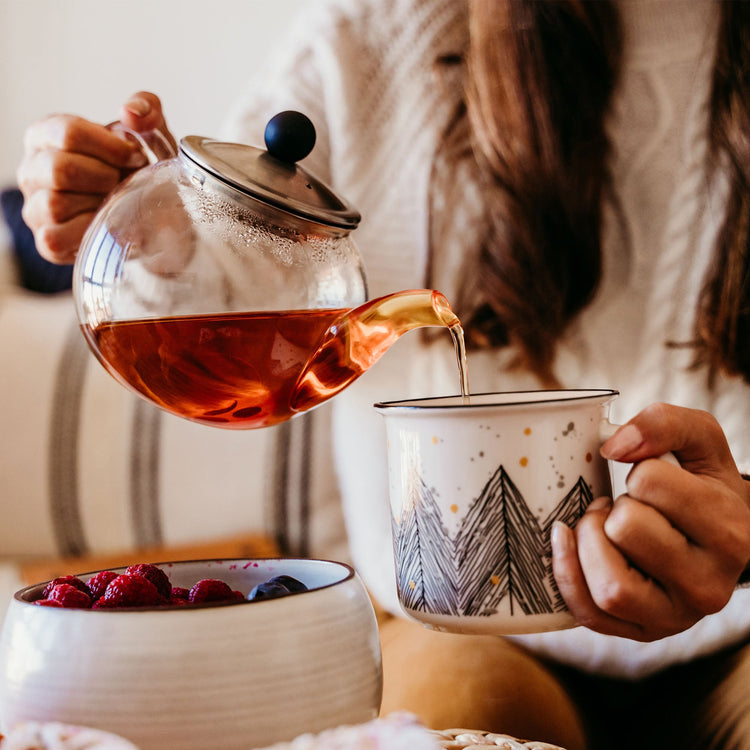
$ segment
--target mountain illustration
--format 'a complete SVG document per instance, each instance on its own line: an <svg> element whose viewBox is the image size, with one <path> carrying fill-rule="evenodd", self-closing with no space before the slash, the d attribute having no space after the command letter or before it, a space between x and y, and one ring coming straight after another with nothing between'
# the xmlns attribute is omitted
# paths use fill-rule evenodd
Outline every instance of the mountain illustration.
<svg viewBox="0 0 750 750"><path fill-rule="evenodd" d="M526 614L545 614L565 609L565 605L554 583L551 564L550 529L555 519L571 525L592 499L592 492L582 476L541 524L502 465L494 472L463 518L456 536L452 538L442 522L440 510L433 493L416 470L412 471L404 510L400 519L392 518L394 549L397 565L397 584L401 601L407 608L437 614L459 614L487 616L496 612L500 602L508 598L511 613L517 609Z"/></svg>
<svg viewBox="0 0 750 750"><path fill-rule="evenodd" d="M499 466L465 516L454 542L460 584L458 589L463 591L462 610L466 615L486 615L495 612L500 601L509 596L511 613L516 605L526 614L534 612L552 612L552 603L543 582L546 572L543 557L543 545L538 522L504 468Z"/></svg>
<svg viewBox="0 0 750 750"><path fill-rule="evenodd" d="M458 608L455 566L452 559L452 547L444 542L449 536L441 521L441 513L432 493L418 475L413 475L416 480L409 485L409 496L400 524L393 522L394 532L394 544L398 575L397 583L401 600L411 609L443 614L458 614Z"/></svg>

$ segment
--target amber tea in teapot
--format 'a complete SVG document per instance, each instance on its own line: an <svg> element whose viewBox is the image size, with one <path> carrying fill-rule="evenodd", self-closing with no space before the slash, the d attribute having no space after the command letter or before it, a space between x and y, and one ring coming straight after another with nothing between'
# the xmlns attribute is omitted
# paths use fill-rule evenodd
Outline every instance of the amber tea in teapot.
<svg viewBox="0 0 750 750"><path fill-rule="evenodd" d="M318 310L302 312L235 313L125 321L103 324L93 331L84 330L104 365L116 378L164 409L188 419L223 427L246 428L269 426L292 416L290 405L291 392L310 352L340 310Z"/></svg>
<svg viewBox="0 0 750 750"><path fill-rule="evenodd" d="M461 364L463 339L459 323L442 294L428 289L397 293L366 304L356 310L327 309L166 317L105 323L95 328L84 326L83 331L104 367L119 381L167 411L198 422L226 428L245 429L270 426L309 409L334 395L370 367L400 335L413 328L429 325L448 327L457 343L457 353Z"/></svg>

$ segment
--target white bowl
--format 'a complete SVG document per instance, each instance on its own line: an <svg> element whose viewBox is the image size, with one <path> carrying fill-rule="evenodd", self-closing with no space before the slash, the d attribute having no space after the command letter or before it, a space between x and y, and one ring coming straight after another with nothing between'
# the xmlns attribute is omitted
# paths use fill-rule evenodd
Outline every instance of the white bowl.
<svg viewBox="0 0 750 750"><path fill-rule="evenodd" d="M189 587L201 578L218 578L246 593L256 584L280 574L288 574L305 583L310 590L274 599L218 605L128 610L52 608L34 605L44 583L17 592L9 606L0 641L0 731L7 731L20 721L56 721L92 727L122 735L144 750L247 750L338 725L369 721L378 715L382 688L381 656L375 613L361 580L349 566L331 561L295 559L261 559L160 563L174 586ZM86 582L93 573L79 576Z"/></svg>

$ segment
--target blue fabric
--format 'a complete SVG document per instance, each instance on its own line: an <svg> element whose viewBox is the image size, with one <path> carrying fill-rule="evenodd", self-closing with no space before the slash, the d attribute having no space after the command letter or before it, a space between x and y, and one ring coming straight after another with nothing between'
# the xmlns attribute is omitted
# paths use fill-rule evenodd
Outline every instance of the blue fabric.
<svg viewBox="0 0 750 750"><path fill-rule="evenodd" d="M40 256L36 248L32 232L24 222L21 215L23 200L22 193L16 188L9 188L0 192L0 205L3 215L11 233L15 257L20 270L21 283L28 290L43 293L54 293L71 289L73 265L58 265L51 263Z"/></svg>

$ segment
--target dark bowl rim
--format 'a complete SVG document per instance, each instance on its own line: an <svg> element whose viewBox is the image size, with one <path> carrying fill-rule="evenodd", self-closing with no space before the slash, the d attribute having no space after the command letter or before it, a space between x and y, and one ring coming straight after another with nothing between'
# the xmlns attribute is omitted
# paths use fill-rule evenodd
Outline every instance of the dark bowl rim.
<svg viewBox="0 0 750 750"><path fill-rule="evenodd" d="M132 612L152 612L159 613L177 611L202 611L224 607L240 606L249 604L258 605L285 599L289 597L313 593L337 586L353 579L357 573L352 566L345 562L324 558L280 557L254 557L204 558L148 562L156 567L208 563L245 563L292 562L333 564L342 568L347 572L344 577L334 582L306 590L258 601L240 600L194 604L187 606L168 606L124 607L108 609L104 608L98 609L84 608L40 607L53 612L71 612L120 614ZM29 585L14 592L13 599L24 605L36 606L35 601L24 598L24 594L36 589L41 590L55 578ZM106 570L124 572L130 565L101 568L91 571L69 574L81 578L89 577Z"/></svg>

